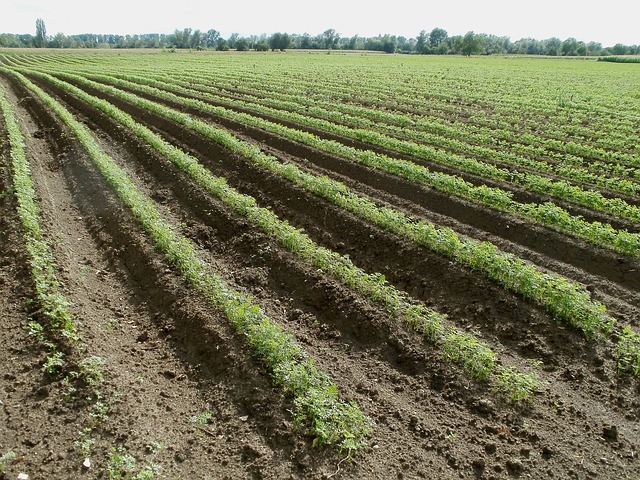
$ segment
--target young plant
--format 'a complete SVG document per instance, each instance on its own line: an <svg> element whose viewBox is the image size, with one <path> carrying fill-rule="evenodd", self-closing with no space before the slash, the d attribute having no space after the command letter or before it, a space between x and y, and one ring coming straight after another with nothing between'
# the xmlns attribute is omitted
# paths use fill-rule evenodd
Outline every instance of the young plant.
<svg viewBox="0 0 640 480"><path fill-rule="evenodd" d="M17 457L16 453L12 451L8 451L0 457L0 474L4 473L7 464L13 460Z"/></svg>
<svg viewBox="0 0 640 480"><path fill-rule="evenodd" d="M635 376L640 376L640 335L633 331L630 326L626 326L620 334L616 355L618 372L623 373L630 373Z"/></svg>

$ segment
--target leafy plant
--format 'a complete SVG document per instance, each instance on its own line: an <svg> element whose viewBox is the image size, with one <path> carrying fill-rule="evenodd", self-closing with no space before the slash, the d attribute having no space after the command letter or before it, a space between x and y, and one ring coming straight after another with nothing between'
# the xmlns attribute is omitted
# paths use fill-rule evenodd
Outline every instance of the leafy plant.
<svg viewBox="0 0 640 480"><path fill-rule="evenodd" d="M621 332L616 353L618 373L627 372L640 377L640 335L633 331L630 326L626 326Z"/></svg>
<svg viewBox="0 0 640 480"><path fill-rule="evenodd" d="M152 462L148 463L138 471L137 461L135 457L127 453L125 449L121 448L113 448L107 466L108 480L150 480L161 474L162 470L160 466Z"/></svg>
<svg viewBox="0 0 640 480"><path fill-rule="evenodd" d="M8 451L0 457L0 473L3 473L6 467L6 465L17 457L16 453L12 451Z"/></svg>

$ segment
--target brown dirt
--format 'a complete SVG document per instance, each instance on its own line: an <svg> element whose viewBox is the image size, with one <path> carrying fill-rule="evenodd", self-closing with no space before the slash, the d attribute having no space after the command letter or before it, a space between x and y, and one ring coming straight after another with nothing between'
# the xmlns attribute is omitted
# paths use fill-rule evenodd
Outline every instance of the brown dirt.
<svg viewBox="0 0 640 480"><path fill-rule="evenodd" d="M527 357L542 361L541 377L549 384L529 406L512 406L441 358L434 347L396 323L372 302L308 267L196 187L176 169L94 109L46 84L42 84L94 130L103 148L134 177L136 184L166 210L166 218L196 242L229 283L248 294L291 333L336 381L344 398L356 401L377 424L365 448L349 463L331 449L316 450L307 434L292 429L291 401L271 387L265 371L221 315L188 290L109 190L86 156L61 124L15 82L2 77L26 134L28 154L64 292L71 302L87 352L105 360L102 394L110 412L93 430L92 469L82 469L84 457L75 442L90 420L91 404L80 395L69 401L62 376L46 376L41 369L45 353L27 334L26 325L39 312L27 301L34 297L12 194L0 195L0 286L2 322L0 359L5 367L0 378L0 454L12 449L20 457L7 466L7 479L25 471L32 478L108 478L105 470L112 448L123 448L137 459L139 468L152 461L163 467L161 478L639 478L640 409L638 381L616 377L610 343L591 344L553 322L547 314L470 272L348 215L225 152L179 126L121 103L131 114L195 155L209 168L292 223L305 229L317 242L350 255L358 266L385 274L392 283L431 306L449 314L453 323L478 333L511 363L522 365ZM571 243L554 233L491 216L490 212L425 191L418 196L400 183L367 172L259 132L244 129L240 132L282 158L312 161L312 168L349 181L350 186L419 216L460 227L465 234L491 240L591 285L619 319L639 325L637 263L576 243L580 254L571 254ZM2 191L7 193L10 179L6 140L2 145ZM191 418L206 411L212 415L203 432Z"/></svg>

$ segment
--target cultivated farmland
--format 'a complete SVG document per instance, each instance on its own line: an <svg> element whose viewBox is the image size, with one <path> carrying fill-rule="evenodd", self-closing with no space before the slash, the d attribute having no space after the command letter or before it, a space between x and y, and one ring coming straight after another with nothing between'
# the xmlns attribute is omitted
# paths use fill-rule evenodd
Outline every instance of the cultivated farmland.
<svg viewBox="0 0 640 480"><path fill-rule="evenodd" d="M1 208L0 241L2 313L0 471L49 478L636 478L640 477L640 74L637 65L563 59L479 58L314 54L232 54L151 52L64 52L0 51Z"/></svg>

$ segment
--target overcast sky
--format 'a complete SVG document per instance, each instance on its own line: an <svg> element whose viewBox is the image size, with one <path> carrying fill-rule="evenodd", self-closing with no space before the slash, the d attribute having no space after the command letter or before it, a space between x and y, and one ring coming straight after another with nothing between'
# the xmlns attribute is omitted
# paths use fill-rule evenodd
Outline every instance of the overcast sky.
<svg viewBox="0 0 640 480"><path fill-rule="evenodd" d="M175 29L188 27L205 31L214 28L227 37L232 33L247 35L278 32L319 34L332 27L342 36L374 36L380 33L416 37L421 30L429 31L436 27L444 28L451 35L462 35L469 31L510 37L512 41L527 37L542 39L557 37L599 42L606 46L622 43L628 45L640 44L640 0L612 0L596 4L583 0L535 0L524 2L513 0L458 0L454 1L402 0L398 1L322 0L313 2L298 0L180 0L169 2L142 0L116 0L98 1L76 0L0 0L0 33L35 33L36 18L44 19L48 36L60 32L68 35L86 33L132 34L137 33L172 33Z"/></svg>

